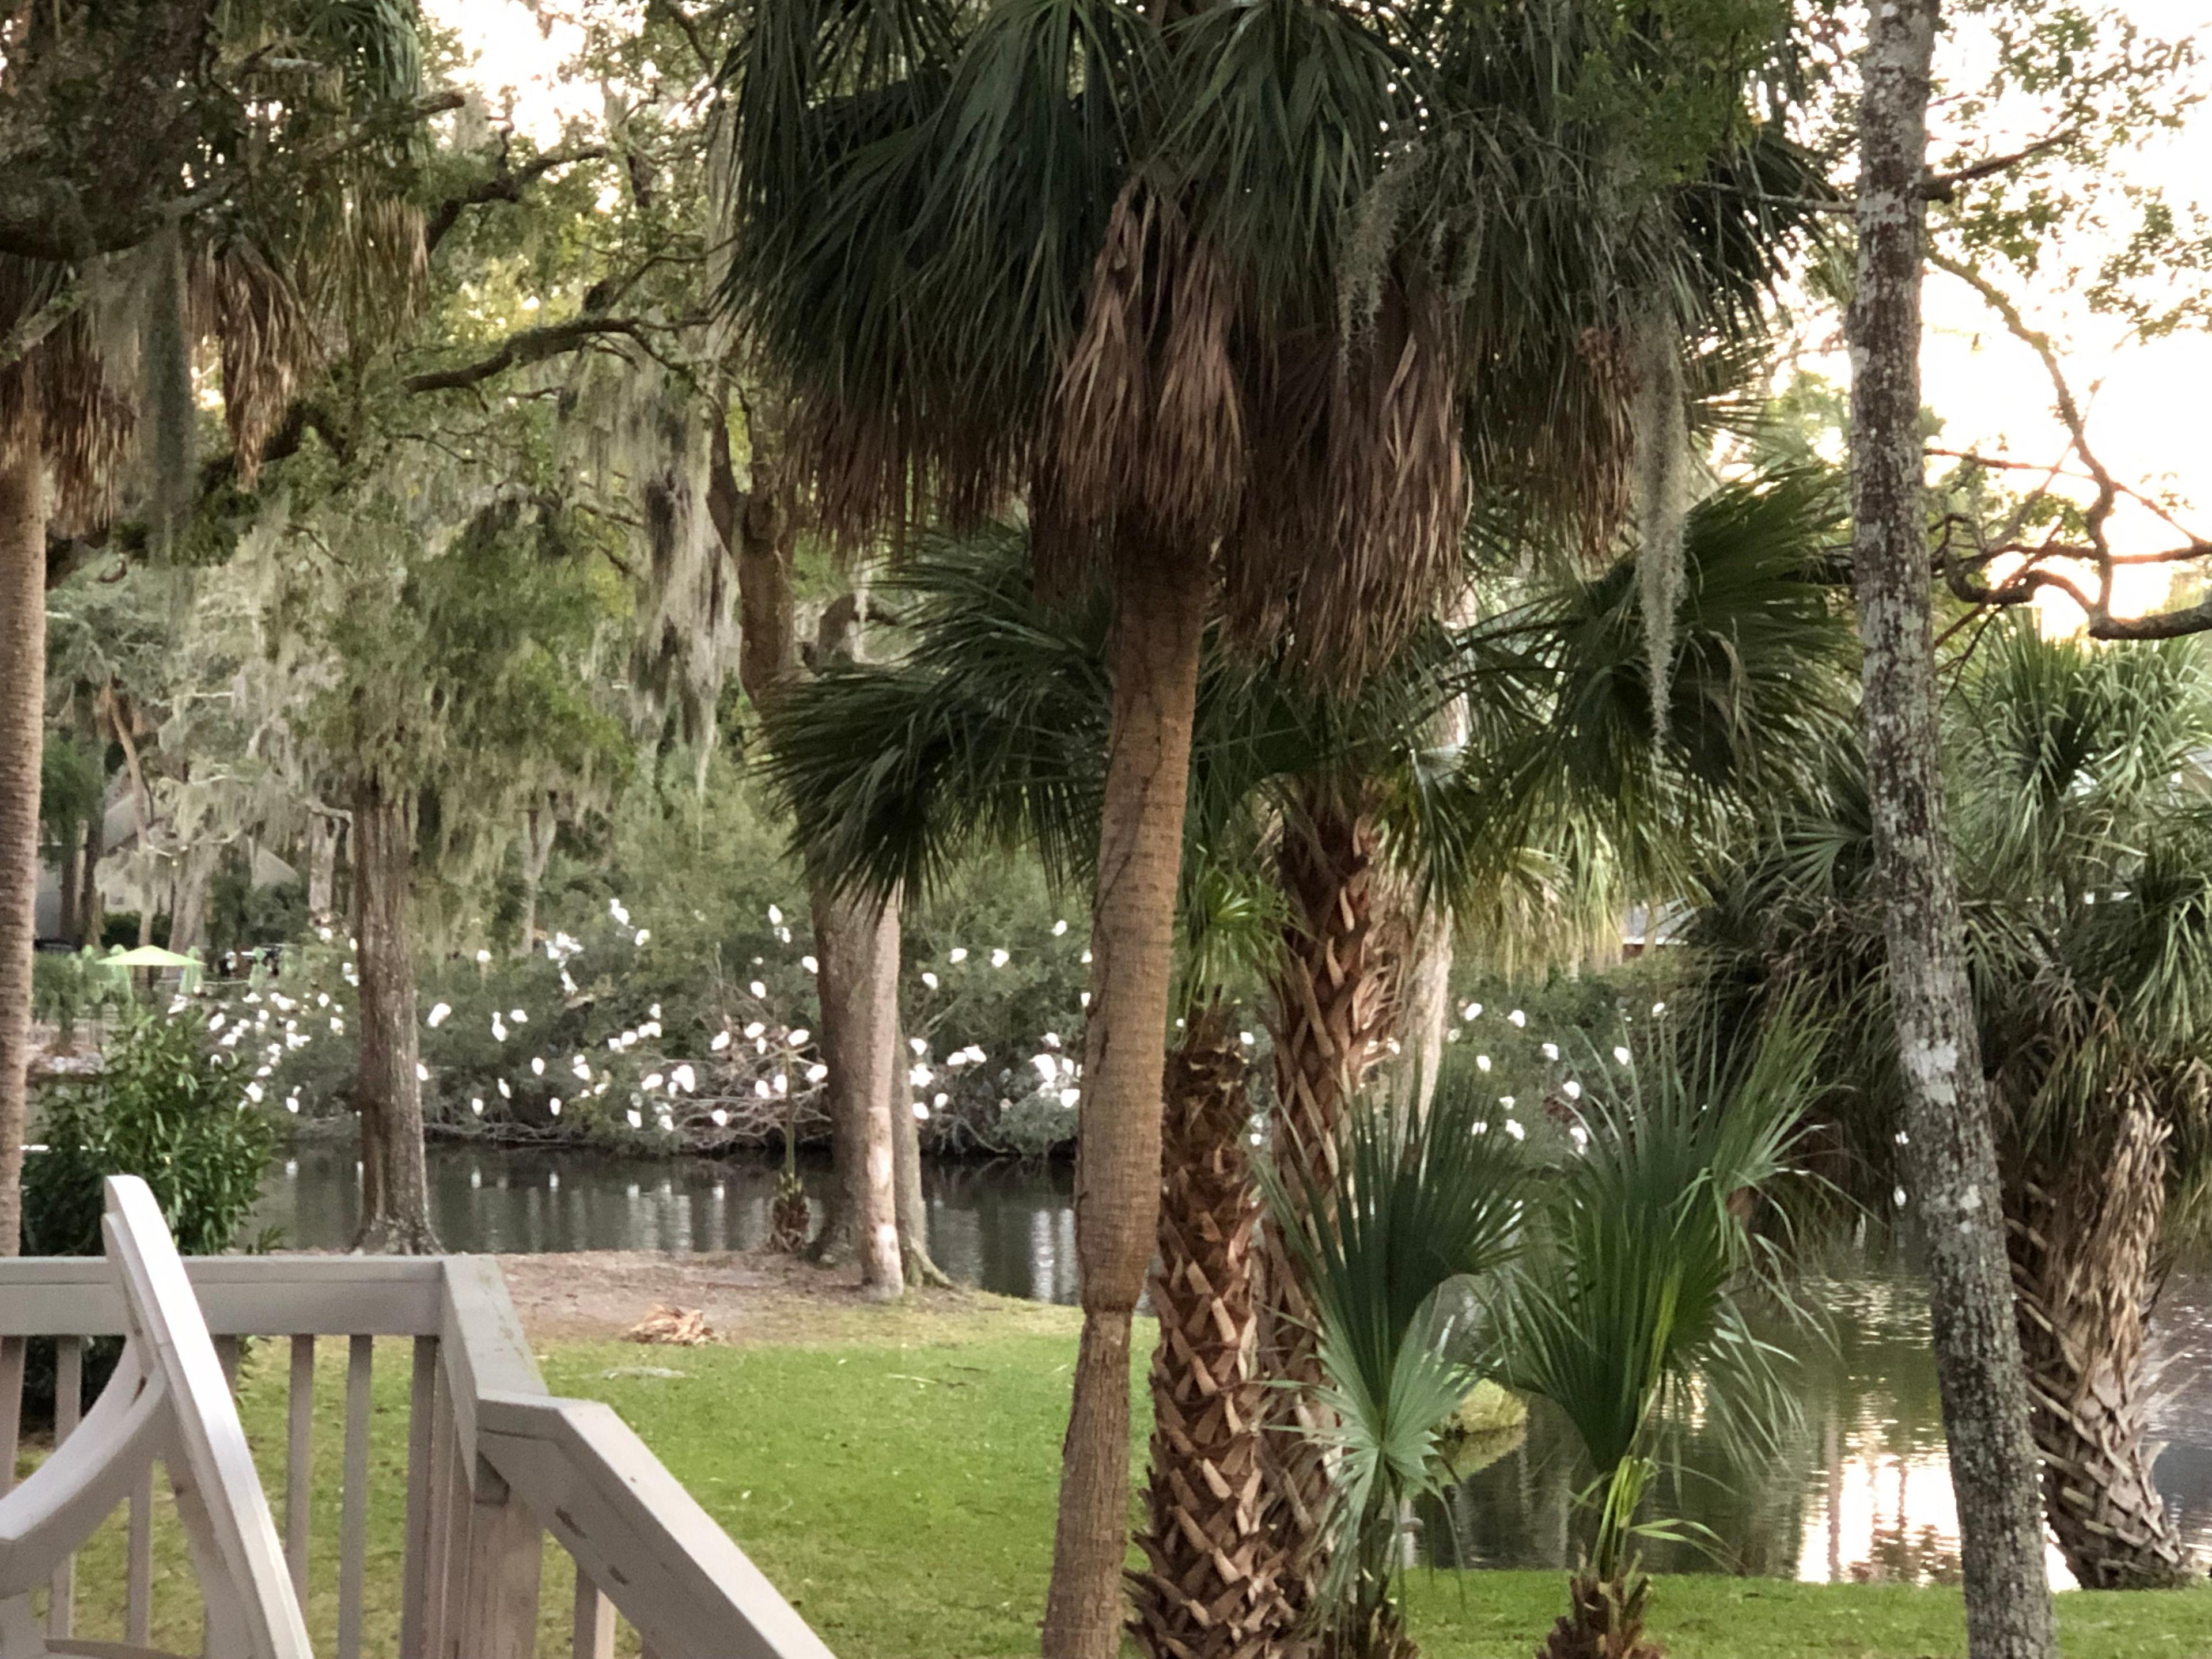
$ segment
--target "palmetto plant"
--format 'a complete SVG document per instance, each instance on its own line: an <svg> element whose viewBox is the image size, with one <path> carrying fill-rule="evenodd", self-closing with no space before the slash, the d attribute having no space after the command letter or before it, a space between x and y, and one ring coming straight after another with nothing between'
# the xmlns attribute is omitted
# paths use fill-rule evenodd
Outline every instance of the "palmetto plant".
<svg viewBox="0 0 2212 1659"><path fill-rule="evenodd" d="M1416 1500L1438 1493L1450 1477L1438 1450L1443 1429L1468 1395L1478 1372L1449 1355L1444 1338L1458 1306L1447 1291L1490 1275L1516 1253L1532 1170L1516 1139L1488 1132L1487 1106L1470 1093L1443 1092L1424 1115L1394 1113L1369 1103L1355 1109L1338 1131L1334 1182L1318 1182L1309 1170L1263 1165L1261 1177L1274 1220L1304 1273L1322 1379L1315 1392L1322 1409L1311 1432L1334 1465L1322 1525L1327 1561L1313 1612L1324 1653L1384 1659L1414 1652L1399 1607L1406 1517Z"/></svg>
<svg viewBox="0 0 2212 1659"><path fill-rule="evenodd" d="M1077 1220L1085 1308L1044 1644L1054 1654L1111 1659L1126 1510L1126 1358L1153 1230L1175 893L1202 641L1211 617L1341 684L1388 660L1455 583L1469 483L1509 478L1595 526L1618 516L1632 445L1632 333L1652 399L1678 382L1679 341L1753 309L1771 264L1733 258L1814 191L1772 125L1747 119L1746 76L1784 32L1692 6L1575 0L1380 8L1291 0L1135 9L1100 0L1020 0L965 9L932 0L779 0L756 8L727 66L732 258L722 300L792 398L793 450L821 524L848 545L934 519L970 522L1025 495L1039 570L1072 592L1103 576L1112 612L1109 765L1102 786Z"/></svg>
<svg viewBox="0 0 2212 1659"><path fill-rule="evenodd" d="M2212 666L2196 641L2109 647L2041 636L2028 622L1996 623L1954 671L1947 714L1948 787L1973 985L1998 1127L2014 1289L2051 1525L2080 1582L2113 1588L2172 1582L2185 1566L2152 1477L2141 1363L2145 1318L2167 1235L2197 1212L2212 1091L2202 1053L2212 1007L2212 819L2203 787L2202 756L2212 738ZM1713 1000L1747 1022L1776 994L1812 998L1833 1012L1826 1117L1838 1141L1838 1176L1885 1201L1895 1176L1895 1055L1889 1042L1864 787L1849 748L1835 757L1828 785L1797 798L1699 919Z"/></svg>
<svg viewBox="0 0 2212 1659"><path fill-rule="evenodd" d="M1641 1635L1650 1586L1636 1560L1638 1537L1673 1534L1667 1523L1638 1519L1669 1422L1698 1409L1753 1449L1770 1448L1791 1414L1777 1349L1754 1334L1745 1312L1753 1297L1784 1301L1782 1250L1774 1231L1753 1231L1751 1217L1776 1205L1815 1091L1818 1034L1784 1014L1768 1026L1754 1050L1735 1064L1709 1033L1669 1034L1638 1061L1592 1085L1578 1106L1581 1151L1537 1189L1529 1243L1494 1305L1495 1376L1511 1389L1551 1403L1571 1425L1595 1476L1588 1495L1595 1516L1587 1553L1570 1581L1570 1607L1543 1649L1544 1659L1646 1659L1657 1652Z"/></svg>

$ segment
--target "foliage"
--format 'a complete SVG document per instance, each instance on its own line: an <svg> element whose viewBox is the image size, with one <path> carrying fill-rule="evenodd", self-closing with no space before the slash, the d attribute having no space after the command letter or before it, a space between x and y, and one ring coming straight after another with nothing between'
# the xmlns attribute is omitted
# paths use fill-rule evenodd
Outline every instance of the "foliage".
<svg viewBox="0 0 2212 1659"><path fill-rule="evenodd" d="M1751 1331L1746 1304L1760 1294L1785 1303L1782 1253L1773 1237L1747 1224L1753 1208L1781 1201L1817 1071L1818 1031L1778 1019L1753 1053L1733 1061L1711 1031L1665 1027L1639 1060L1626 1049L1577 1105L1577 1152L1538 1190L1530 1244L1494 1305L1496 1376L1511 1389L1548 1401L1571 1421L1595 1472L1597 1518L1589 1567L1601 1585L1633 1584L1632 1540L1665 1525L1637 1521L1667 1421L1696 1412L1735 1430L1752 1454L1771 1448L1793 1409L1777 1365L1785 1356Z"/></svg>
<svg viewBox="0 0 2212 1659"><path fill-rule="evenodd" d="M77 1023L95 1011L125 998L112 975L95 969L96 954L88 951L71 953L39 951L33 958L32 1013L34 1019L53 1024L65 1045L73 1038Z"/></svg>
<svg viewBox="0 0 2212 1659"><path fill-rule="evenodd" d="M238 1229L256 1204L275 1144L258 1082L241 1085L232 1057L209 1043L204 1021L142 1012L127 1020L106 1045L103 1073L95 1083L54 1087L47 1092L40 1129L47 1148L27 1159L24 1178L24 1252L32 1255L95 1255L102 1251L103 1179L110 1174L136 1174L147 1180L183 1255L216 1255L232 1249Z"/></svg>
<svg viewBox="0 0 2212 1659"><path fill-rule="evenodd" d="M1348 1117L1339 1139L1336 1183L1325 1187L1299 1170L1292 1183L1263 1165L1261 1180L1271 1212L1304 1270L1326 1382L1316 1393L1321 1434L1336 1454L1325 1533L1329 1555L1320 1593L1330 1650L1352 1655L1390 1653L1400 1638L1402 1518L1413 1501L1437 1493L1448 1480L1438 1443L1469 1394L1474 1376L1448 1356L1443 1338L1452 1311L1443 1300L1450 1285L1490 1273L1513 1254L1529 1172L1516 1137L1492 1130L1487 1097L1440 1093L1427 1114L1412 1119L1368 1103Z"/></svg>

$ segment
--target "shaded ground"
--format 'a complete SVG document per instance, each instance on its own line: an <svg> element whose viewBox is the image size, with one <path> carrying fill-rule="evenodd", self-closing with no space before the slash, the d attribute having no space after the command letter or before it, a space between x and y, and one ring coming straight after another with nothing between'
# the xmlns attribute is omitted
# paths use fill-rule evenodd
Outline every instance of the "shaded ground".
<svg viewBox="0 0 2212 1659"><path fill-rule="evenodd" d="M886 1308L862 1297L858 1267L823 1268L784 1255L764 1252L673 1255L644 1250L501 1255L498 1258L514 1304L534 1346L617 1339L658 1304L701 1310L722 1341L740 1345L866 1342L896 1346L1027 1333L1073 1333L1080 1326L1078 1310L964 1289L910 1291L900 1303Z"/></svg>

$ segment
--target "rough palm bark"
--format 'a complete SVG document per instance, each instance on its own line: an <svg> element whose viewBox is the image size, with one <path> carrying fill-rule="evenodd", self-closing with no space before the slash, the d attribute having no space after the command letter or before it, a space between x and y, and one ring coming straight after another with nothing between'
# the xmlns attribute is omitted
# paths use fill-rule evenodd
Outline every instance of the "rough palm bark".
<svg viewBox="0 0 2212 1659"><path fill-rule="evenodd" d="M1159 1207L1161 1102L1175 916L1200 647L1212 583L1206 562L1179 548L1151 558L1129 557L1118 569L1109 660L1112 679L1111 723L1092 920L1091 997L1079 1118L1074 1209L1084 1320L1063 1454L1052 1577L1042 1638L1047 1659L1115 1659L1122 1633L1122 1569L1128 1539L1131 1329L1154 1244Z"/></svg>
<svg viewBox="0 0 2212 1659"><path fill-rule="evenodd" d="M412 859L412 824L404 799L371 774L359 781L353 800L355 899L359 980L358 1058L355 1093L362 1133L362 1221L354 1248L371 1253L434 1254L441 1249L429 1216L420 1078L416 989L406 917Z"/></svg>
<svg viewBox="0 0 2212 1659"><path fill-rule="evenodd" d="M46 644L45 591L46 506L40 456L35 443L19 441L12 449L0 434L0 663L6 665L0 676L0 1255L15 1255L20 1245L21 1180L25 1136L44 708Z"/></svg>
<svg viewBox="0 0 2212 1659"><path fill-rule="evenodd" d="M896 1205L893 1114L905 1101L898 1082L896 983L900 940L896 911L856 896L836 893L818 881L811 884L823 1054L838 1195L824 1234L840 1233L861 1267L864 1291L875 1299L895 1300L904 1290Z"/></svg>
<svg viewBox="0 0 2212 1659"><path fill-rule="evenodd" d="M1256 1659L1269 1653L1288 1616L1273 1574L1279 1559L1265 1532L1267 1500L1260 1456L1267 1386L1256 1373L1254 1252L1259 1208L1246 1138L1250 1113L1246 1060L1227 1012L1216 1003L1194 1012L1164 1072L1158 1255L1149 1291L1161 1333L1149 1375L1154 1411L1145 1527L1139 1540L1148 1565L1133 1577L1135 1637L1153 1659Z"/></svg>
<svg viewBox="0 0 2212 1659"><path fill-rule="evenodd" d="M2014 1181L2008 1230L2020 1335L2033 1406L2033 1430L2043 1462L2045 1516L2075 1577L2087 1589L2171 1588L2189 1577L2186 1553L2152 1474L2155 1452L2148 1434L2142 1370L2145 1310L2151 1298L2152 1256L2165 1204L2168 1132L2145 1103L2131 1101L2121 1113L2109 1146L2024 1174Z"/></svg>
<svg viewBox="0 0 2212 1659"><path fill-rule="evenodd" d="M1845 325L1853 368L1851 476L1856 586L1863 648L1863 706L1879 891L1883 894L1889 983L1904 1087L1907 1182L1924 1226L1935 1352L1960 1525L1970 1654L1976 1659L2049 1659L2057 1652L2045 1563L2037 1464L2002 1226L1996 1155L1964 953L1964 930L1942 816L1919 378L1929 101L1936 0L1885 0L1870 7L1860 120L1857 283Z"/></svg>
<svg viewBox="0 0 2212 1659"><path fill-rule="evenodd" d="M1384 921L1377 829L1359 790L1316 783L1287 817L1277 866L1291 917L1271 1011L1277 1103L1272 1151L1291 1192L1330 1189L1336 1176L1337 1134L1348 1107L1382 1054L1396 1021L1401 958ZM1304 1623L1315 1606L1323 1560L1322 1531L1330 1474L1326 1445L1316 1435L1311 1390L1323 1380L1311 1315L1296 1258L1272 1228L1266 1233L1265 1299L1261 1331L1264 1374L1276 1387L1268 1396L1265 1464L1272 1511L1270 1531L1287 1620L1282 1638Z"/></svg>

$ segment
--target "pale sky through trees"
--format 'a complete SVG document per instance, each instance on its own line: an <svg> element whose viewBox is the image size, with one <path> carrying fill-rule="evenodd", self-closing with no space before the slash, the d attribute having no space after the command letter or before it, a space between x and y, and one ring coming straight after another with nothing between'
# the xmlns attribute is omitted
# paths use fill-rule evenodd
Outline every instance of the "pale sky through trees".
<svg viewBox="0 0 2212 1659"><path fill-rule="evenodd" d="M2051 333L2064 352L2077 395L2090 405L2090 432L2105 462L2122 481L2154 491L2173 489L2189 507L2182 520L2200 533L2212 535L2212 334L2191 331L2148 343L2124 342L2119 326L2063 298L2029 292L2019 296L2032 323ZM1923 358L1927 397L1944 422L1940 444L2046 465L2064 447L2047 380L2033 354L1954 278L1931 271L1927 293L1928 337ZM425 0L430 14L459 33L478 60L478 75L495 110L510 106L522 128L544 143L557 138L563 119L597 120L602 106L599 85L562 75L582 36L553 3L534 7L526 0ZM2116 170L2130 181L2161 185L2176 201L2212 198L2212 105L2196 113L2187 131L2146 144ZM2212 40L2212 0L2130 0L2124 8L2147 33ZM2114 521L2115 544L2124 552L2172 544L2173 535L2140 508L2124 507ZM2141 569L2121 576L2142 583L2138 605L2156 598L2163 576ZM1839 352L1806 360L1840 385L1847 374ZM1812 344L1840 337L1837 319Z"/></svg>

